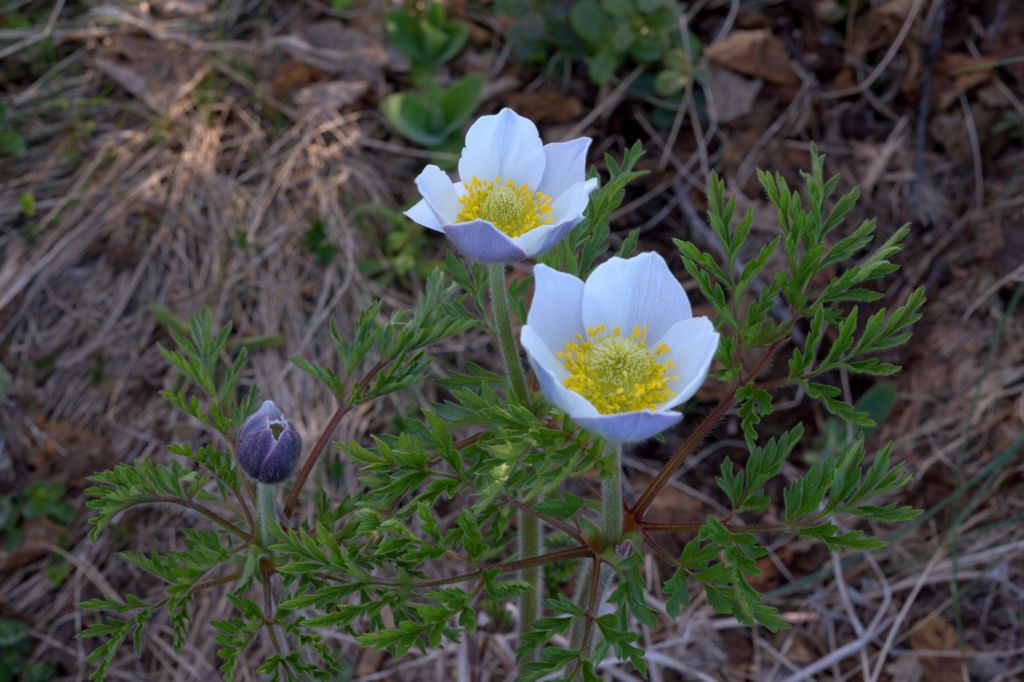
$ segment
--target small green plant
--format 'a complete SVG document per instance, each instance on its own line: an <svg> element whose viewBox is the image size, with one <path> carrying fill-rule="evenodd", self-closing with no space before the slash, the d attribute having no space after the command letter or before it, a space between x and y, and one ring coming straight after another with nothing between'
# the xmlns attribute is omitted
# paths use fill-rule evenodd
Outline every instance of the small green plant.
<svg viewBox="0 0 1024 682"><path fill-rule="evenodd" d="M24 538L23 527L25 521L46 518L63 526L70 524L74 517L74 509L65 501L66 491L62 484L53 482L33 482L21 491L0 497L0 535L4 546L8 548L20 545Z"/></svg>
<svg viewBox="0 0 1024 682"><path fill-rule="evenodd" d="M303 245L313 256L318 263L325 265L331 262L338 249L330 240L326 232L325 224L320 218L312 220L309 228L306 232L303 239Z"/></svg>
<svg viewBox="0 0 1024 682"><path fill-rule="evenodd" d="M0 618L0 682L46 682L54 676L55 672L51 665L40 662L34 662L27 660L32 650L32 641L28 625L20 620Z"/></svg>
<svg viewBox="0 0 1024 682"><path fill-rule="evenodd" d="M441 151L456 151L461 147L463 126L475 112L483 93L484 78L476 74L471 74L458 79L446 87L432 82L415 92L400 92L389 95L380 103L380 110L391 125L406 138L425 147Z"/></svg>
<svg viewBox="0 0 1024 682"><path fill-rule="evenodd" d="M437 151L457 151L461 146L463 126L474 113L483 95L484 77L472 73L443 86L435 79L434 71L455 57L465 45L469 29L460 21L447 18L443 5L432 2L424 8L414 5L393 10L386 15L385 28L392 46L411 58L410 77L417 90L393 93L382 100L379 109L386 119L397 132L415 143Z"/></svg>
<svg viewBox="0 0 1024 682"><path fill-rule="evenodd" d="M27 149L27 144L23 136L14 128L13 124L9 120L5 103L0 102L0 156L15 156L23 154Z"/></svg>
<svg viewBox="0 0 1024 682"><path fill-rule="evenodd" d="M415 6L399 8L387 13L385 19L385 30L392 45L411 59L413 69L429 74L455 57L464 48L468 35L468 29L461 21L447 18L444 6L439 3L430 3L423 11Z"/></svg>
<svg viewBox="0 0 1024 682"><path fill-rule="evenodd" d="M667 0L578 0L568 3L553 3L542 0L497 0L496 11L513 19L507 35L519 57L530 62L548 62L553 56L567 60L587 60L590 80L599 85L630 64L643 66L647 74L637 83L636 90L665 97L675 95L690 81L703 76L697 66L700 55L700 41L691 33L684 42L680 32L678 3Z"/></svg>
<svg viewBox="0 0 1024 682"><path fill-rule="evenodd" d="M852 440L860 437L867 438L874 432L875 428L852 424L831 415L824 422L812 448L805 453L805 460L813 464L825 457L834 455ZM897 388L894 381L881 381L867 389L853 405L855 410L866 414L875 424L881 424L886 421L897 399Z"/></svg>
<svg viewBox="0 0 1024 682"><path fill-rule="evenodd" d="M707 77L702 68L698 66L700 58L700 45L695 36L691 34L690 39L686 41L687 45L683 47L673 47L664 54L661 64L663 68L657 72L653 82L654 91L661 97L672 97L693 83L705 81Z"/></svg>
<svg viewBox="0 0 1024 682"><path fill-rule="evenodd" d="M388 285L396 281L406 284L413 280L425 280L440 263L438 260L424 257L429 247L429 237L420 227L406 219L402 213L384 205L370 204L357 208L351 217L360 227L369 232L375 231L380 222L379 247L382 253L379 257L369 257L359 261L360 272Z"/></svg>

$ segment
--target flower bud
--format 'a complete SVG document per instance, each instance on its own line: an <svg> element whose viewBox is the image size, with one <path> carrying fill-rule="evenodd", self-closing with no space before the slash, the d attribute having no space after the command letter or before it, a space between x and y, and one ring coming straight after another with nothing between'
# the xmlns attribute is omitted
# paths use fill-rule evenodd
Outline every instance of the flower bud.
<svg viewBox="0 0 1024 682"><path fill-rule="evenodd" d="M237 455L240 466L248 475L262 483L273 484L282 481L294 471L301 451L301 437L292 423L285 418L283 414L273 402L268 400L246 420L238 434Z"/></svg>

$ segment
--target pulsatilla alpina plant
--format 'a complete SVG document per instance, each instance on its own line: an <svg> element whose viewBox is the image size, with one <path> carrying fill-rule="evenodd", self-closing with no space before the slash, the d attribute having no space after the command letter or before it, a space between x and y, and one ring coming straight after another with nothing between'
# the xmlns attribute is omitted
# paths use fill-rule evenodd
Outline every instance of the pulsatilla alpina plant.
<svg viewBox="0 0 1024 682"><path fill-rule="evenodd" d="M719 256L678 240L678 256L713 312L695 318L683 289L659 254L635 254L636 232L608 259L609 215L620 205L642 150L634 145L620 161L606 157L609 175L596 190L575 173L585 141L568 148L555 184L544 184L551 161L532 128L505 111L470 133L457 186L438 169L411 216L434 230L457 224L462 210L486 244L502 246L502 259L465 241L425 283L414 310L385 313L380 302L365 311L351 330L329 327L338 356L327 366L296 357L294 363L328 387L337 410L306 452L287 415L269 400L257 409L256 387L245 387L246 353L229 353L230 327L216 328L208 311L194 317L187 333L171 332L178 349L162 351L185 379L166 398L219 437L199 445L173 444L171 464L139 460L96 475L90 491L94 539L128 509L153 504L182 506L197 514L173 552L124 552L121 557L165 582L165 596L93 599L83 606L104 612L81 635L99 638L94 679L103 677L119 646L130 638L138 649L147 621L166 610L179 649L191 627L214 629L225 680L258 638L272 655L252 664L271 679L332 679L347 666L324 633L335 630L398 656L468 636L478 628L519 630L516 679L597 679L596 663L608 654L630 662L642 676L646 665L636 626L676 618L698 588L716 611L774 631L787 623L750 583L769 538L785 533L815 539L836 550L873 550L885 543L863 532L864 520L895 524L916 512L883 500L908 480L886 447L870 454L860 437L820 457L800 479L769 486L804 436L801 424L768 438L761 427L779 388L799 387L838 419L868 426L870 418L846 402L834 383L837 370L884 377L899 370L877 355L906 342L924 299L919 290L894 309L861 310L882 297L871 284L894 271L906 226L876 244L874 220L841 231L858 191L839 196L816 152L800 192L778 175L760 173L761 184L777 211L779 235L763 246L747 245L753 216L738 216L717 175L709 180L708 219L721 247ZM734 408L750 451L739 461L723 460L716 481L731 511L701 518L656 518L651 505L682 464ZM336 447L359 471L358 492L348 496L329 483L313 486L310 477L339 422L358 406L390 393L415 390L426 381L437 382L444 400L418 412L399 415L392 431ZM506 280L504 260L521 259L502 220L536 208L535 193L557 187L575 198L560 220L579 222L546 250L531 279ZM632 499L623 499L621 451L670 427L687 434L657 475ZM429 354L436 343L474 328L488 330L504 361L503 373L470 362L458 373ZM196 594L223 590L234 611L209 625L191 622ZM666 604L661 617L649 605L642 565L650 552L673 567L666 582L653 587ZM724 384L724 398L703 416L681 416L708 376ZM687 540L679 556L663 548L667 533ZM525 350L540 388L532 389L521 362ZM526 235L548 223L518 224ZM774 523L758 520L772 506ZM600 491L585 483L597 475Z"/></svg>

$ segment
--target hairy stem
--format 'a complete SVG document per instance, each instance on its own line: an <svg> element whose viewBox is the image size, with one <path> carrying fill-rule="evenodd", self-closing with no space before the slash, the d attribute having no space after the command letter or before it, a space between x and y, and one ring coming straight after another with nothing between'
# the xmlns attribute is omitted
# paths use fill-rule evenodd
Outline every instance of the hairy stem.
<svg viewBox="0 0 1024 682"><path fill-rule="evenodd" d="M523 368L513 334L505 277L505 267L501 264L493 264L488 267L489 288L496 340L504 360L511 393L521 403L526 404L529 396ZM542 572L539 566L530 566L522 571L521 578L531 586L520 598L520 636L526 632L541 613L542 583ZM518 546L520 559L527 559L539 555L542 548L541 526L538 518L523 509L519 509L518 518L519 539ZM533 660L532 652L526 660Z"/></svg>
<svg viewBox="0 0 1024 682"><path fill-rule="evenodd" d="M520 597L520 636L526 633L541 614L542 584L542 571L540 565L532 565L522 570L521 578L532 587ZM520 509L518 513L519 527L519 556L524 560L540 556L541 550L541 535L539 519L525 510Z"/></svg>
<svg viewBox="0 0 1024 682"><path fill-rule="evenodd" d="M261 482L257 484L257 497L258 501L257 510L258 542L264 548L268 548L269 532L272 523L278 523L276 503L274 497L274 491L272 485Z"/></svg>
<svg viewBox="0 0 1024 682"><path fill-rule="evenodd" d="M489 288L497 343L505 363L511 391L518 401L525 404L529 398L523 368L513 334L505 278L505 269L503 264L493 264L488 267Z"/></svg>
<svg viewBox="0 0 1024 682"><path fill-rule="evenodd" d="M622 536L623 520L622 483L622 444L614 441L609 441L606 446L610 455L612 469L607 476L602 478L601 485L601 523L602 544L606 547L614 547Z"/></svg>

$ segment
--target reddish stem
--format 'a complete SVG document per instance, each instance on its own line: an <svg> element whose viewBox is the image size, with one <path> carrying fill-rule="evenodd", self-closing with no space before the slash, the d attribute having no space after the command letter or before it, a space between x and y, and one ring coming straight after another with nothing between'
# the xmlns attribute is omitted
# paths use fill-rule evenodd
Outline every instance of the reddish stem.
<svg viewBox="0 0 1024 682"><path fill-rule="evenodd" d="M579 542L581 545L585 545L586 541L582 534L575 528L569 525L563 521L540 512L519 501L505 495L500 496L504 501L513 506L544 521L554 528L562 531L569 535Z"/></svg>
<svg viewBox="0 0 1024 682"><path fill-rule="evenodd" d="M759 374L785 340L779 340L771 345L746 378L742 377L733 384L726 396L699 424L648 485L630 511L638 523L642 522L645 513L654 499L671 477L724 416L734 403L736 394L739 388Z"/></svg>
<svg viewBox="0 0 1024 682"><path fill-rule="evenodd" d="M286 518L290 517L293 512L304 485L310 475L327 443L340 421L353 407L349 404L341 404L336 410L311 451L290 490L284 506L283 513Z"/></svg>

